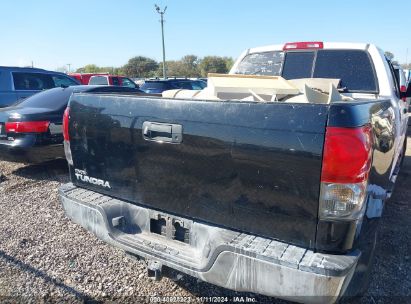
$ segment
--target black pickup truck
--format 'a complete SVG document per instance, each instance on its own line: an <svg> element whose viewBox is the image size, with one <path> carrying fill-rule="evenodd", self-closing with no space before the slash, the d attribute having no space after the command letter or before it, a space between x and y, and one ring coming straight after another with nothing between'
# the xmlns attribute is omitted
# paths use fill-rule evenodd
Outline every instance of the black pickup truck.
<svg viewBox="0 0 411 304"><path fill-rule="evenodd" d="M72 182L60 187L60 198L67 216L103 240L147 261L149 275L160 277L163 267L169 267L214 284L238 291L248 291L300 302L333 302L343 295L355 295L364 290L370 270L379 221L385 201L392 191L405 149L406 105L402 100L390 64L375 46L362 44L337 47L331 44L307 45L301 42L294 47L269 50L251 49L235 64L233 74L249 69L250 63L264 65L255 70L265 72L261 75L229 75L221 81L233 81L244 88L244 79L250 81L250 98L221 99L216 96L207 100L77 93L73 95L64 116L65 149ZM340 97L318 102L307 97L323 92L309 92L306 84L297 97L287 99L286 94L273 94L268 101L261 101L255 81L274 81L277 93L292 83L284 72L292 67L307 70L303 64L311 64L311 79L316 78L315 70L326 67L324 60L331 60L334 70L316 79L339 78L338 93L331 89L327 94ZM281 67L276 71L273 59L279 60ZM216 78L210 77L208 89ZM311 52L316 61L310 63ZM272 68L268 75L267 64Z"/></svg>

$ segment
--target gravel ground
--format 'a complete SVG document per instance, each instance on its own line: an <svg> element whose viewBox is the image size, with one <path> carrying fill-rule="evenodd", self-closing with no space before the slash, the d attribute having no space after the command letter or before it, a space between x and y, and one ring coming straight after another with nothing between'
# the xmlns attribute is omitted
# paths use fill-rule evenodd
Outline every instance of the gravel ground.
<svg viewBox="0 0 411 304"><path fill-rule="evenodd" d="M0 302L132 302L139 303L148 302L151 296L207 297L214 296L244 296L252 297L260 303L286 303L286 302L251 294L235 293L177 273L171 273L170 277L157 282L147 278L145 264L126 256L124 252L103 243L77 225L66 219L57 197L57 190L59 185L68 181L65 161L55 161L40 165L24 165L0 161ZM382 222L382 227L376 252L375 265L369 289L365 297L361 298L361 303L411 303L411 191L409 185L411 181L411 138L409 138L409 149L392 199L387 203Z"/></svg>

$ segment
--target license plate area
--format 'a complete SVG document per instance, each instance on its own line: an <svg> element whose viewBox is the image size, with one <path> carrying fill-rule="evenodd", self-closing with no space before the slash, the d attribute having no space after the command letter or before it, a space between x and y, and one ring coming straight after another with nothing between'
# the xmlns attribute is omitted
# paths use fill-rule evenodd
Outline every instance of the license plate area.
<svg viewBox="0 0 411 304"><path fill-rule="evenodd" d="M158 214L155 218L150 218L150 232L156 234L163 236L169 239L181 242L188 244L190 243L190 231L188 225L183 221L179 219L174 218L170 216L166 216Z"/></svg>
<svg viewBox="0 0 411 304"><path fill-rule="evenodd" d="M149 234L153 234L164 237L168 240L182 242L180 243L190 244L190 233L191 221L186 221L180 218L175 218L169 215L162 214L158 213L150 214L149 223L149 230ZM113 226L113 227L126 234L133 234L141 232L141 227L129 221L124 216L114 217L111 221Z"/></svg>

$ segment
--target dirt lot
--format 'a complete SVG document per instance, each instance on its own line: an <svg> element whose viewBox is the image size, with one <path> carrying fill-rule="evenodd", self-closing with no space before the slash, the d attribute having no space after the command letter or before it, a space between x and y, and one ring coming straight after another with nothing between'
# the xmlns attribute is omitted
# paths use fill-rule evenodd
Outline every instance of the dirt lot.
<svg viewBox="0 0 411 304"><path fill-rule="evenodd" d="M78 226L66 219L57 198L57 189L60 184L68 181L66 165L64 161L56 161L45 164L28 166L0 161L0 302L84 302L115 301L140 303L149 301L149 296L183 296L195 298L201 296L251 296L260 303L285 303L274 299L255 295L235 293L188 277L174 274L174 279L166 278L159 282L148 280L143 262L130 259L121 251L105 244ZM409 148L397 185L396 190L390 202L386 205L371 284L368 292L361 303L411 303L411 186L411 148Z"/></svg>

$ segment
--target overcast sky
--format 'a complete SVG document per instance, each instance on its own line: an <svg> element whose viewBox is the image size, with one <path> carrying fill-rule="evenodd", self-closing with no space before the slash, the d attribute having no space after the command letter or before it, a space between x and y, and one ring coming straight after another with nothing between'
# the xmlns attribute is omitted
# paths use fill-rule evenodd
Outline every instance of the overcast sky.
<svg viewBox="0 0 411 304"><path fill-rule="evenodd" d="M386 51L394 53L396 59L402 63L406 61L408 47L408 62L411 61L411 35L407 32L408 19L411 9L411 0L376 1L364 0L323 1L315 0L306 1L302 0L210 0L206 1L186 0L126 0L118 1L96 0L43 0L39 1L22 0L0 1L0 65L15 65L20 66L31 65L32 60L37 67L52 69L71 64L72 70L91 63L101 66L122 66L130 58L137 55L147 56L160 61L162 56L159 16L154 9L154 3L168 7L166 14L165 33L167 59L178 59L187 54L194 54L199 56L214 55L237 57L244 49L250 47L296 41L321 41L364 42L374 43Z"/></svg>

